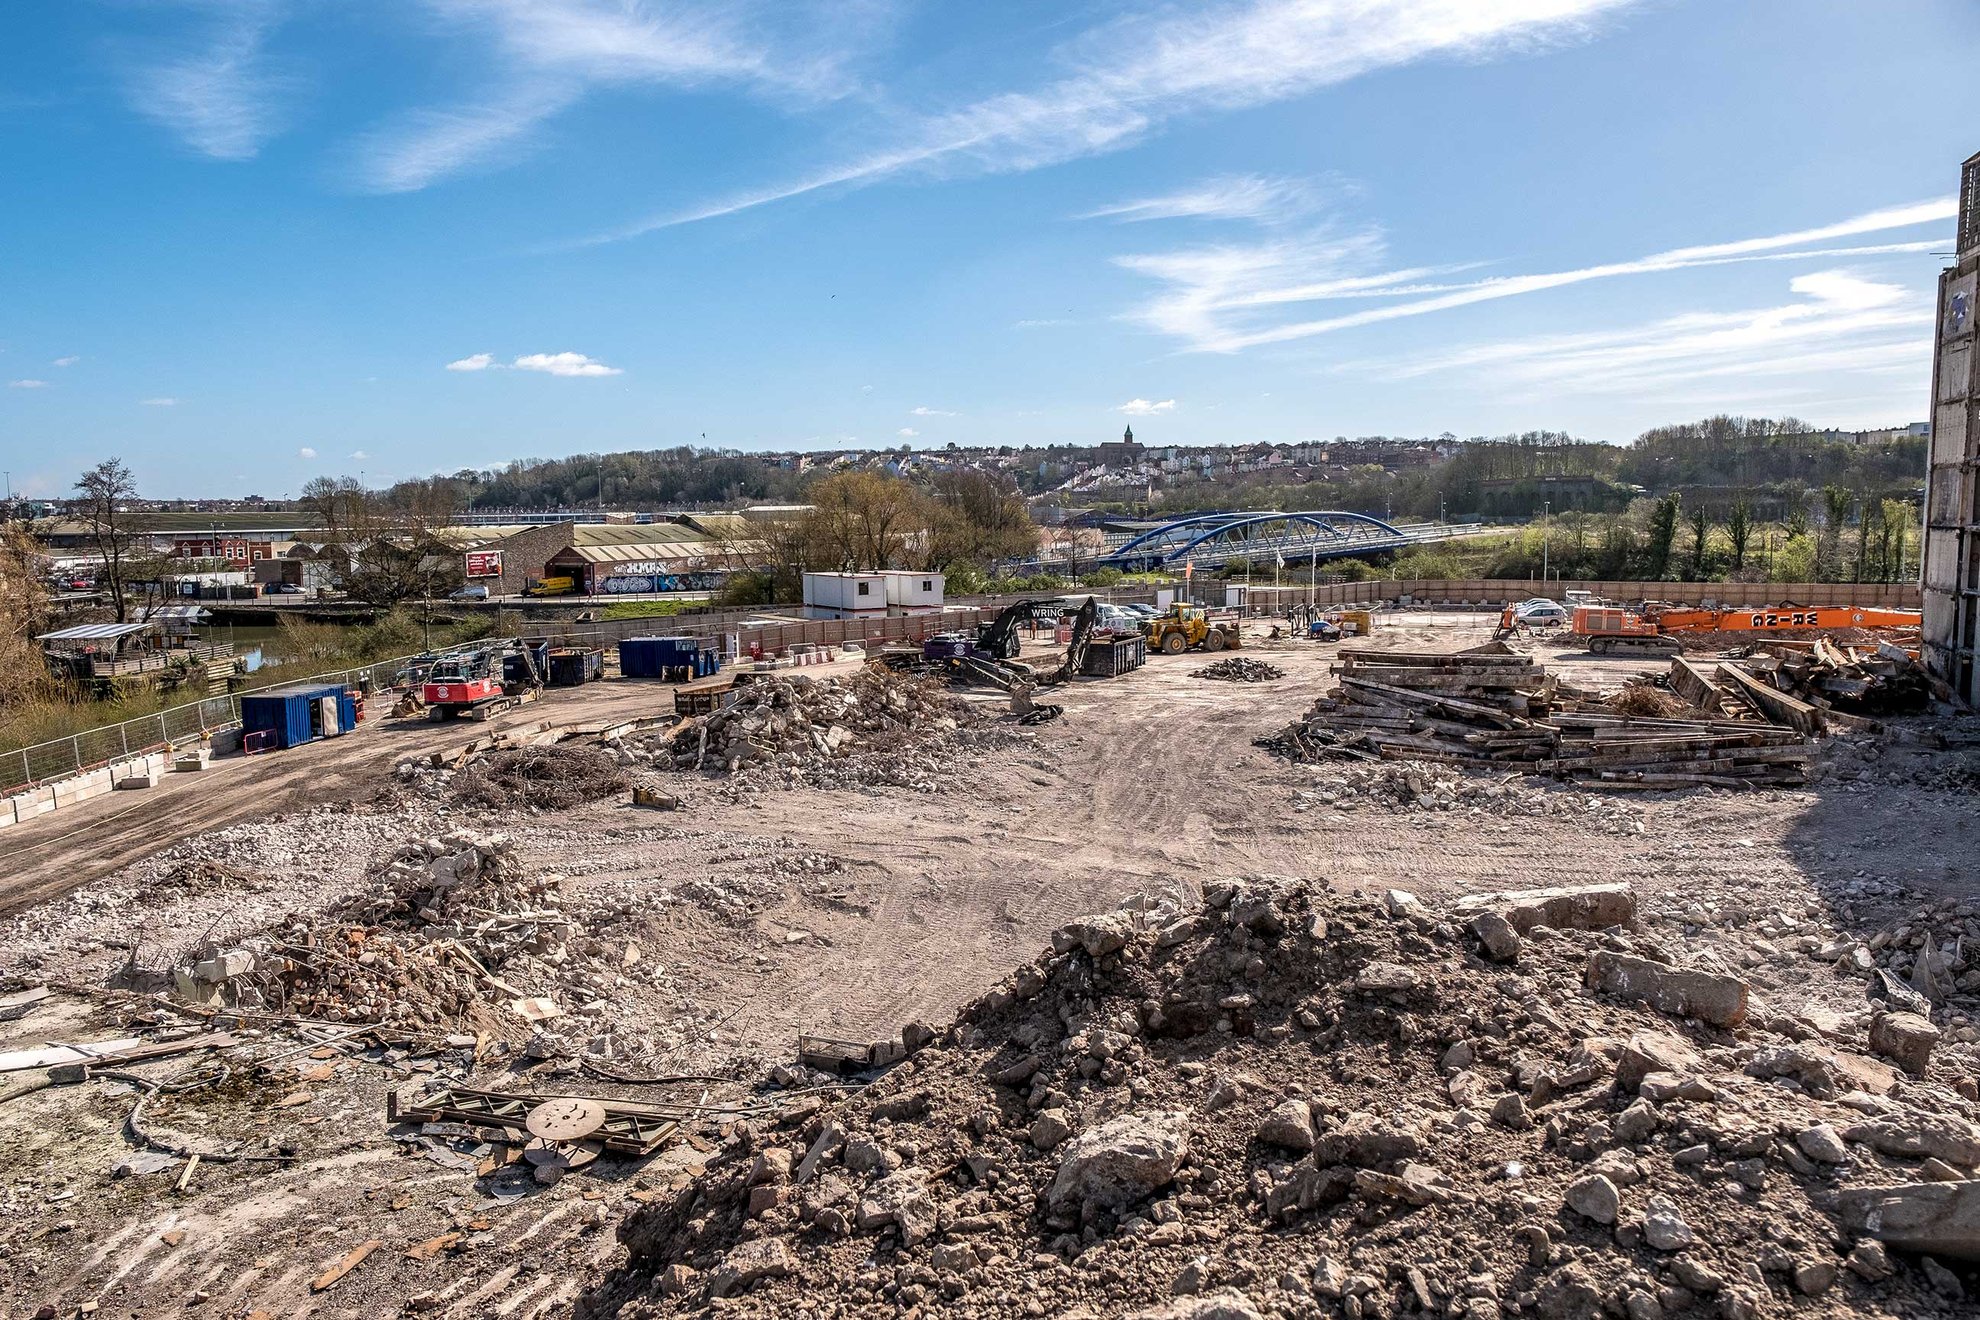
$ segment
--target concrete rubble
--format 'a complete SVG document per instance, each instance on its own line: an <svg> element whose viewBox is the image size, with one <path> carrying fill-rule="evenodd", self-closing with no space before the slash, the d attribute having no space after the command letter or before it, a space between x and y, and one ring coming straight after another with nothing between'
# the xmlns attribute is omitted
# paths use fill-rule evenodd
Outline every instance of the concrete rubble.
<svg viewBox="0 0 1980 1320"><path fill-rule="evenodd" d="M1939 1074L1883 1085L1861 1036L1811 1049L1755 1017L1739 978L1674 963L1644 931L1627 890L1513 892L1448 914L1402 890L1368 897L1306 881L1264 877L1208 884L1200 906L1142 903L1059 930L1048 951L967 1007L923 1052L843 1102L758 1130L699 1181L633 1216L620 1232L630 1257L580 1313L633 1318L696 1313L717 1296L734 1315L1159 1315L1544 1317L1786 1314L1814 1299L1858 1315L1934 1315L1974 1244L1980 1108ZM790 1266L743 1285L731 1261L743 1249ZM1879 1088L1817 1085L1823 1069ZM1517 946L1491 948L1474 931L1480 922Z"/></svg>
<svg viewBox="0 0 1980 1320"><path fill-rule="evenodd" d="M1325 761L1306 768L1312 785L1294 793L1293 811L1350 813L1366 809L1411 816L1418 824L1435 825L1451 813L1494 822L1520 818L1541 819L1571 817L1611 835L1640 835L1644 828L1642 812L1637 805L1609 794L1581 791L1521 776L1477 774L1429 760L1401 760L1373 762Z"/></svg>
<svg viewBox="0 0 1980 1320"><path fill-rule="evenodd" d="M1030 735L987 723L983 711L942 684L871 665L848 677L817 679L803 675L760 677L736 687L732 702L707 715L691 716L666 729L629 733L608 743L607 748L628 770L695 772L732 778L742 790L802 786L821 788L892 786L933 792L951 780L954 763L963 755L1027 742Z"/></svg>
<svg viewBox="0 0 1980 1320"><path fill-rule="evenodd" d="M1209 664L1190 673L1191 678L1248 683L1275 681L1285 677L1285 670L1268 662L1242 656L1232 656Z"/></svg>

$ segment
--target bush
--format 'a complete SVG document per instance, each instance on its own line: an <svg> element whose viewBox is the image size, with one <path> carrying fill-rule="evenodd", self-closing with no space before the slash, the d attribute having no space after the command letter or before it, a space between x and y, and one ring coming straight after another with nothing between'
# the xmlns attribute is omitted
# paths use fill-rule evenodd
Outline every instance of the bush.
<svg viewBox="0 0 1980 1320"><path fill-rule="evenodd" d="M982 593L986 588L988 576L980 565L968 560L960 560L945 566L945 593L952 595L973 595Z"/></svg>
<svg viewBox="0 0 1980 1320"><path fill-rule="evenodd" d="M1082 579L1082 585L1092 588L1110 588L1120 585L1125 576L1119 568L1107 567L1085 575Z"/></svg>
<svg viewBox="0 0 1980 1320"><path fill-rule="evenodd" d="M774 603L775 596L773 579L767 571L732 572L715 598L718 605L737 608L753 608Z"/></svg>

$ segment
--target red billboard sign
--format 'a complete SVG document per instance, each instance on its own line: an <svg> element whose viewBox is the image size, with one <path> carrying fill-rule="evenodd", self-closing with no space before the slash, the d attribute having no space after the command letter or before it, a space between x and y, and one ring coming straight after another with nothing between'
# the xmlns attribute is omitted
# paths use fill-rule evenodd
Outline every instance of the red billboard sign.
<svg viewBox="0 0 1980 1320"><path fill-rule="evenodd" d="M470 579L498 577L502 575L502 552L498 550L491 551L474 551L465 553L465 577Z"/></svg>

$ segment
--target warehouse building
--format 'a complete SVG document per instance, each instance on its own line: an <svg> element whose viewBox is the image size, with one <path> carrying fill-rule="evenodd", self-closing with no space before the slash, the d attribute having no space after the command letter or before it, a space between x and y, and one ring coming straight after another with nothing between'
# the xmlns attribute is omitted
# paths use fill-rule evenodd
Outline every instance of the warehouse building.
<svg viewBox="0 0 1980 1320"><path fill-rule="evenodd" d="M1955 261L1940 278L1926 500L1926 534L1923 567L1923 637L1926 661L1968 703L1980 703L1980 487L1980 374L1976 373L1976 322L1980 316L1980 153L1964 162L1961 176Z"/></svg>
<svg viewBox="0 0 1980 1320"><path fill-rule="evenodd" d="M571 577L578 595L612 595L709 590L719 587L738 557L748 558L750 544L729 537L715 538L687 518L678 521L644 524L559 523L550 525L449 527L438 534L461 556L465 583L487 587L491 596L519 595L535 581Z"/></svg>

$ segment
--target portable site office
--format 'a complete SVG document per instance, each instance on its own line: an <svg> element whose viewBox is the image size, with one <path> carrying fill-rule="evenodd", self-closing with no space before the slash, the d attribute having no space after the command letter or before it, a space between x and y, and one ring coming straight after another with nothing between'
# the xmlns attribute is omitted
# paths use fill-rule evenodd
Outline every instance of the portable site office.
<svg viewBox="0 0 1980 1320"><path fill-rule="evenodd" d="M291 747L323 737L333 737L355 729L358 723L358 700L355 691L340 685L300 685L242 696L240 704L243 744L249 751Z"/></svg>

